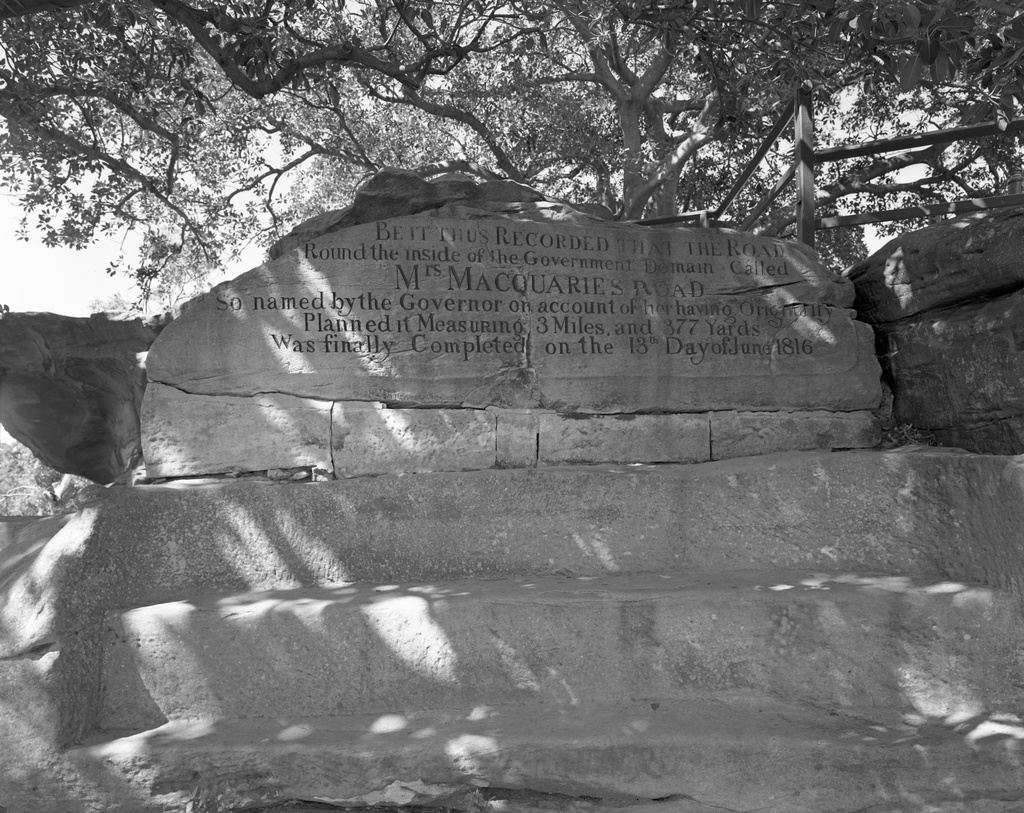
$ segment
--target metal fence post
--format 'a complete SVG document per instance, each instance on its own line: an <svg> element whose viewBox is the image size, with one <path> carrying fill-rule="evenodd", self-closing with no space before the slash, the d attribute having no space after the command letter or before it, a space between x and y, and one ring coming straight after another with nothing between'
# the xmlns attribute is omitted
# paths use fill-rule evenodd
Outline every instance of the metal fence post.
<svg viewBox="0 0 1024 813"><path fill-rule="evenodd" d="M795 103L795 132L794 161L796 168L796 212L797 240L813 248L815 243L814 232L815 213L814 200L814 136L811 88L803 85L797 92Z"/></svg>

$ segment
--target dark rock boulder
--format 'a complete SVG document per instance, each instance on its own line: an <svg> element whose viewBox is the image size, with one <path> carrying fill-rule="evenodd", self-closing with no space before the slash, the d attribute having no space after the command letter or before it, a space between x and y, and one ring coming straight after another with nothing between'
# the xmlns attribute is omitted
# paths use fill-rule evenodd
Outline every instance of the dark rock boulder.
<svg viewBox="0 0 1024 813"><path fill-rule="evenodd" d="M8 313L0 316L0 422L13 437L30 448L40 460L61 472L82 476L100 483L111 483L125 477L140 454L139 413L145 386L145 374L140 355L145 353L168 318L124 319L101 313L88 317L70 317L47 313Z"/></svg>
<svg viewBox="0 0 1024 813"><path fill-rule="evenodd" d="M870 257L848 270L847 275L855 284L857 293L855 306L862 320L875 324L888 324L917 315L974 301L989 299L1024 288L1024 209L1006 209L947 221L895 238Z"/></svg>
<svg viewBox="0 0 1024 813"><path fill-rule="evenodd" d="M871 257L846 272L857 288L855 306L861 319L875 325L881 359L894 396L894 420L931 432L939 443L984 453L1017 454L1024 452L1024 294L1024 209L1011 209L952 220L893 239Z"/></svg>

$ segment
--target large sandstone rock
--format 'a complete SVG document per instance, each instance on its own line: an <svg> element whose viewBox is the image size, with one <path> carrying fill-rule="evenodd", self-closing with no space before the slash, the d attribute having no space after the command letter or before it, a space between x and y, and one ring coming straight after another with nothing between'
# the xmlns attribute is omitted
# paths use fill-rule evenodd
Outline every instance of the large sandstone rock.
<svg viewBox="0 0 1024 813"><path fill-rule="evenodd" d="M887 324L916 315L981 299L989 299L1024 287L1024 264L1021 260L1021 248L1024 244L1024 209L1005 209L946 221L893 239L868 259L852 267L846 274L856 287L855 307L860 317L871 324Z"/></svg>
<svg viewBox="0 0 1024 813"><path fill-rule="evenodd" d="M932 432L938 442L984 453L1024 453L1024 365L1020 351L1024 325L1024 262L1024 210L1014 209L976 215L946 222L899 237L846 273L858 289L855 304L859 317L875 326L879 339L879 350L894 393L894 420Z"/></svg>
<svg viewBox="0 0 1024 813"><path fill-rule="evenodd" d="M139 413L145 387L145 373L138 357L146 352L166 320L120 319L100 313L84 319L47 313L9 313L0 315L0 421L11 435L30 448L39 459L57 470L108 484L124 476L140 455Z"/></svg>
<svg viewBox="0 0 1024 813"><path fill-rule="evenodd" d="M702 411L712 409L870 409L878 404L879 393L871 330L851 319L852 287L823 270L817 259L793 243L714 230L651 228L596 222L586 225L535 222L479 210L442 208L430 214L355 226L314 241L209 292L167 328L148 356L149 378L194 394L249 396L272 391L328 400L366 400L420 407L544 407L566 412Z"/></svg>
<svg viewBox="0 0 1024 813"><path fill-rule="evenodd" d="M146 407L146 417L159 427L159 444L178 443L179 474L221 471L205 438L191 433L177 406L191 397L204 398L203 415L214 416L218 400L254 398L276 393L320 401L350 413L352 420L336 420L332 438L338 474L368 473L364 458L406 459L406 471L478 468L486 457L506 466L521 455L496 452L504 442L478 411L493 408L593 415L651 413L703 413L704 439L686 440L674 462L708 458L707 413L720 410L847 413L875 409L881 397L871 329L851 319L852 285L824 270L814 255L797 244L720 230L639 227L600 220L507 181L479 183L457 175L427 182L410 172L387 171L366 185L349 209L304 223L271 253L276 258L195 300L154 346L147 365L150 379L179 394ZM221 424L225 434L246 438L245 426L227 415L260 414L261 406L235 400ZM640 428L656 422L641 421L632 427L641 447L658 443ZM583 459L569 450L547 448L553 461ZM609 456L590 462L621 462L623 452L601 443ZM445 436L466 452L437 454ZM827 448L832 443L803 441L786 448ZM663 459L669 446L630 462ZM176 473L160 463L153 473Z"/></svg>

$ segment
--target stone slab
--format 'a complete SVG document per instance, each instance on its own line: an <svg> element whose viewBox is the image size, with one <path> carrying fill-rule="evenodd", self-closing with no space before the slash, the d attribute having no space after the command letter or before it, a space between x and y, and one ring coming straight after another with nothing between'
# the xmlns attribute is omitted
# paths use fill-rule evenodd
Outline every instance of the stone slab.
<svg viewBox="0 0 1024 813"><path fill-rule="evenodd" d="M310 467L327 472L334 471L331 456L331 403L281 394L265 394L248 397L192 395L152 381L147 388L142 410L143 445L147 476L151 478L217 473L258 471L277 468Z"/></svg>
<svg viewBox="0 0 1024 813"><path fill-rule="evenodd" d="M707 414L641 415L628 414L603 416L544 414L539 417L538 461L545 465L604 463L698 463L710 460L709 420Z"/></svg>
<svg viewBox="0 0 1024 813"><path fill-rule="evenodd" d="M892 322L915 315L980 299L986 299L1024 286L1024 267L1019 260L1024 246L1024 209L1015 208L985 212L945 221L900 236L890 241L869 258L849 269L846 276L854 282L857 290L856 308L860 318L873 324Z"/></svg>
<svg viewBox="0 0 1024 813"><path fill-rule="evenodd" d="M218 739L214 750L204 750L203 732L227 735L226 723L190 729L164 751L158 737L115 739L99 751L66 751L94 730L101 709L102 639L110 610L244 591L370 580L386 594L398 580L426 581L469 576L591 576L647 572L690 573L776 567L812 572L868 571L988 584L1024 600L1018 537L1024 524L1024 466L1020 458L976 455L937 449L895 452L795 453L687 466L573 467L364 478L300 485L159 486L109 489L106 498L37 534L26 528L25 544L7 545L16 558L0 567L0 747L8 762L0 777L0 798L10 811L38 813L41 792L58 812L117 808L88 800L116 800L123 810L139 811L153 799L195 791L195 768L215 756L224 776L246 776L273 800L289 789L260 777L294 775L307 784L312 776L336 776L350 749L285 723L271 739L249 727L240 739ZM704 754L715 740L704 726L690 753L670 762L666 777L692 776L692 754ZM945 767L904 765L924 788L947 788ZM581 764L598 765L598 751L575 747L560 769L577 778ZM658 750L656 739L645 739L648 750L627 750L641 767L674 752ZM757 711L737 716L736 741L750 743ZM850 764L863 765L863 749L837 756L837 776L851 777ZM1006 756L1005 737L989 733L972 744ZM981 777L974 749L969 774L981 794L993 776ZM623 750L614 747L593 775L622 762ZM395 751L389 747L377 765L394 767ZM936 737L924 731L928 754L935 758ZM804 753L793 764L821 764L814 754ZM822 742L822 729L813 723L807 741ZM721 787L721 757L708 757ZM889 765L894 752L886 747L878 765ZM808 809L843 809L817 800ZM550 755L569 753L561 739ZM943 741L961 747L964 733ZM772 733L773 753L786 754ZM252 769L263 758L269 774ZM666 730L686 730L675 718ZM581 708L582 722L596 718ZM367 776L358 764L351 775Z"/></svg>
<svg viewBox="0 0 1024 813"><path fill-rule="evenodd" d="M362 478L310 484L185 487L154 486L115 490L106 499L53 527L49 540L28 531L26 547L14 546L15 562L0 570L0 681L6 658L47 651L56 640L72 641L93 623L98 631L107 610L181 599L204 592L229 592L355 581L386 583L479 576L554 575L599 576L612 573L748 570L760 567L901 574L962 580L1005 587L1024 601L1024 569L1018 555L1020 527L1024 527L1024 466L1019 458L971 455L951 449L901 452L794 453L686 466L568 467ZM65 645L60 663L65 674L75 676L67 695L71 700L97 664L75 661L75 647ZM59 695L59 679L49 691Z"/></svg>
<svg viewBox="0 0 1024 813"><path fill-rule="evenodd" d="M139 458L139 415L146 379L141 361L165 319L120 319L113 315L95 314L87 318L44 313L4 313L0 319L0 420L8 432L49 466L105 484L125 479Z"/></svg>
<svg viewBox="0 0 1024 813"><path fill-rule="evenodd" d="M213 485L174 485L111 489L99 503L52 524L50 539L25 528L26 546L9 548L19 561L0 569L1 656L29 650L48 637L50 625L73 629L94 610L176 600L200 593L361 581L385 583L477 576L557 575L598 576L609 573L744 570L758 567L823 569L946 577L1008 586L1024 585L1024 568L1018 560L1019 532L1024 523L1024 458L976 455L949 449L919 448L912 450L789 453L692 465L553 467L359 478L304 484L257 484L225 480Z"/></svg>
<svg viewBox="0 0 1024 813"><path fill-rule="evenodd" d="M595 810L627 809L640 802L675 813L693 813L702 802L712 810L777 810L789 813L852 813L865 810L957 810L946 806L964 800L1021 799L1022 773L1003 737L972 741L973 727L962 730L929 723L896 727L807 705L731 698L713 702L690 703L625 700L613 706L584 705L556 712L547 706L462 708L404 714L317 718L278 718L226 723L204 720L169 724L149 733L77 747L65 756L91 784L82 783L90 801L98 788L119 788L107 813L150 813L183 807L198 796L228 809L261 806L290 798L321 799L346 807L381 802L405 788L405 803L440 807L455 794L508 788L550 794L558 809L574 810L575 802L603 802Z"/></svg>
<svg viewBox="0 0 1024 813"><path fill-rule="evenodd" d="M1018 637L1019 607L1007 594L990 589L906 579L761 571L755 574L629 574L599 578L459 581L396 585L387 590L363 584L200 597L109 614L103 665L104 704L97 726L104 730L144 731L172 720L326 716L332 714L404 714L418 709L539 704L558 710L591 703L612 704L625 697L672 701L747 692L851 713L868 711L879 724L900 725L908 706L933 719L964 718L1024 707L1024 653ZM912 661L913 683L901 679L893 664Z"/></svg>
<svg viewBox="0 0 1024 813"><path fill-rule="evenodd" d="M937 444L943 446L955 447L983 454L1024 453L1024 414L998 418L994 420L939 429L930 430Z"/></svg>
<svg viewBox="0 0 1024 813"><path fill-rule="evenodd" d="M703 411L711 409L871 409L881 400L871 328L852 319L852 284L824 270L814 256L795 243L718 230L640 227L594 221L593 225L525 221L466 208L456 217L446 210L355 226L310 240L285 255L209 292L166 328L149 353L149 378L197 394L249 395L273 391L328 400L382 402L391 406L544 408L567 412Z"/></svg>
<svg viewBox="0 0 1024 813"><path fill-rule="evenodd" d="M357 402L335 402L333 410L332 446L337 475L342 476L373 474L469 470L493 468L496 462L496 419L493 413L483 410L455 409L389 409L382 405Z"/></svg>
<svg viewBox="0 0 1024 813"><path fill-rule="evenodd" d="M872 448L880 442L881 434L878 419L870 412L839 413L818 411L814 412L742 412L731 411L710 413L711 457L716 460L775 453L782 451L806 451L818 449Z"/></svg>
<svg viewBox="0 0 1024 813"><path fill-rule="evenodd" d="M903 321L887 327L885 334L887 345L887 362L893 373L894 414L897 421L928 430L949 429L989 424L1024 415L1024 355L1020 351L1024 334L1024 293L1017 292L984 303L967 305L938 314ZM1024 449L1003 449L1016 452Z"/></svg>
<svg viewBox="0 0 1024 813"><path fill-rule="evenodd" d="M537 410L515 410L494 408L487 409L494 413L496 421L496 467L501 468L531 468L537 466L538 458L540 423L540 416L547 413Z"/></svg>
<svg viewBox="0 0 1024 813"><path fill-rule="evenodd" d="M309 467L343 476L534 467L541 465L621 463L692 463L793 450L872 447L879 442L879 429L871 413L799 412L570 415L541 410L397 409L361 402L330 403L287 396L226 397L190 395L156 383L151 386L144 413L150 416L146 438L148 476L154 478ZM267 437L266 443L250 443L253 436Z"/></svg>

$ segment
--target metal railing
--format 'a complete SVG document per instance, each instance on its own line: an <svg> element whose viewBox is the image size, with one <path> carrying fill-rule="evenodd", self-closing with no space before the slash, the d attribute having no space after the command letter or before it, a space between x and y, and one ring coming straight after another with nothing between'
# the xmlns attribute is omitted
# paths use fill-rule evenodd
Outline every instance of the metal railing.
<svg viewBox="0 0 1024 813"><path fill-rule="evenodd" d="M758 149L751 157L722 201L716 208L640 220L641 224L697 223L702 226L730 226L749 232L793 180L796 185L795 220L797 240L813 248L816 231L905 219L964 213L1011 206L1024 206L1024 175L1016 173L1010 178L1008 194L844 215L815 217L815 170L818 165L853 158L894 152L995 135L1007 135L1024 130L1024 118L1011 119L1004 128L994 123L964 126L819 150L815 150L812 99L811 89L801 88L797 93L793 104L786 106ZM769 191L762 196L740 224L723 221L722 217L739 195L764 159L792 122L793 126L793 160ZM773 234L774 225L761 233Z"/></svg>

